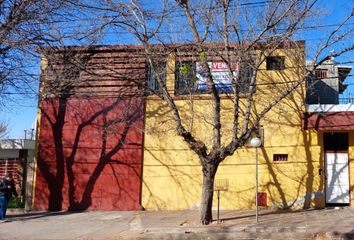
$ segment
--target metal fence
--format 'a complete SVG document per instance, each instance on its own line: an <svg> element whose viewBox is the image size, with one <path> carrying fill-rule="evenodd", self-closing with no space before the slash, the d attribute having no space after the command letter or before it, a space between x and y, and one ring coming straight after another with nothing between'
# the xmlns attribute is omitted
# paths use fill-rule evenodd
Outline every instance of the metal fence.
<svg viewBox="0 0 354 240"><path fill-rule="evenodd" d="M347 97L345 98L339 98L339 104L354 104L354 97Z"/></svg>

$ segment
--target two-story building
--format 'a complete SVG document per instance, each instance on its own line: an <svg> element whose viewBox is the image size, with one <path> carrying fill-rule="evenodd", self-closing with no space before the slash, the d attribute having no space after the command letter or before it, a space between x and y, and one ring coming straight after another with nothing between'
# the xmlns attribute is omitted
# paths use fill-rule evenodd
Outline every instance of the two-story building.
<svg viewBox="0 0 354 240"><path fill-rule="evenodd" d="M107 46L91 48L67 48L55 53L45 54L42 63L42 77L37 144L38 148L34 208L51 210L72 209L157 210L162 209L169 210L199 208L203 180L199 158L176 133L173 116L165 101L151 92L159 93L160 89L146 59L142 46ZM334 66L333 71L326 76L315 71L310 79L306 81L305 45L302 41L280 45L274 51L255 51L254 55L264 57L257 71L257 82L252 103L252 113L254 117L268 107L274 97L286 91L296 82L301 83L268 112L261 122L258 133L262 138L262 146L259 150L258 188L261 205L266 207L293 208L323 207L327 204L351 204L350 189L354 184L349 177L350 168L349 161L354 143L351 139L350 126L354 124L347 111L333 113L331 118L331 112L317 113L306 102L338 100L338 93L344 89L343 81L350 68ZM183 123L194 136L208 144L212 141L212 128L210 121L212 114L212 105L199 60L196 55L180 46L178 51L161 52L155 67L161 66L160 76L164 79L165 87L179 110ZM246 146L241 148L221 163L216 175L216 183L223 183L226 191L222 193L221 209L247 209L255 207L255 149ZM231 139L233 105L232 90L227 69L221 58L212 57L209 64L213 78L217 80L221 101L222 145ZM242 74L242 85L246 91L249 86L249 71L245 65L236 63L232 65L233 74ZM328 119L346 119L347 124L344 128L335 123L330 129ZM346 196L340 201L333 201L341 190ZM246 102L246 96L240 100L240 114ZM345 187L335 187L346 177ZM326 88L334 97L322 93ZM339 176L338 169L349 174ZM347 165L336 159L346 159ZM153 91L145 92L147 86ZM79 59L80 67L75 64ZM337 78L337 87L333 82Z"/></svg>

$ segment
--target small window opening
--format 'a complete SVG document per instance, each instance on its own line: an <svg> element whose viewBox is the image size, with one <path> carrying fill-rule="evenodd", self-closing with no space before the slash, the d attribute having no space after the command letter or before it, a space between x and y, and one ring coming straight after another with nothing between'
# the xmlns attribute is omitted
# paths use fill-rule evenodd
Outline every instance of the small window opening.
<svg viewBox="0 0 354 240"><path fill-rule="evenodd" d="M327 78L327 70L325 69L316 69L315 72L315 78L318 79L323 79Z"/></svg>
<svg viewBox="0 0 354 240"><path fill-rule="evenodd" d="M274 154L273 157L273 161L276 162L283 162L288 161L288 154Z"/></svg>
<svg viewBox="0 0 354 240"><path fill-rule="evenodd" d="M266 58L266 69L269 70L281 70L285 69L285 57L281 56L270 56Z"/></svg>

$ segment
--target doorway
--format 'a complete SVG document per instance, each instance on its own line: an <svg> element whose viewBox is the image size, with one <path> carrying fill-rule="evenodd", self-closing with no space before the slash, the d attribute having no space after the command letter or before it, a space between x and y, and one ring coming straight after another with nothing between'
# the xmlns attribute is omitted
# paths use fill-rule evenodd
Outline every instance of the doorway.
<svg viewBox="0 0 354 240"><path fill-rule="evenodd" d="M348 145L348 133L324 133L324 145L325 167L325 188L326 204L327 206L334 205L349 205L350 201L349 180L349 176Z"/></svg>

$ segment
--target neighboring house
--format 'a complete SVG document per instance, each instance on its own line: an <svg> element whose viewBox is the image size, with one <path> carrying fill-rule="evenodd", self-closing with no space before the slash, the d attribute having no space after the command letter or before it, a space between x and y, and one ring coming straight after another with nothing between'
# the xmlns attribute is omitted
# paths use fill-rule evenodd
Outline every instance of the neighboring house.
<svg viewBox="0 0 354 240"><path fill-rule="evenodd" d="M349 177L354 173L354 167L349 163L353 160L354 134L354 107L352 99L348 98L341 99L339 94L343 93L347 86L343 83L353 67L348 66L343 66L336 63L333 58L330 57L314 70L314 76L307 82L309 83L307 99L307 107L304 116L304 130L315 130L318 134L318 144L321 148L322 162L318 167L318 171L324 176L323 186L325 194L325 200L326 204L339 204L348 205L354 200L354 196L352 192L353 186L353 177Z"/></svg>
<svg viewBox="0 0 354 240"><path fill-rule="evenodd" d="M32 203L33 180L34 170L33 172L34 164L34 152L35 142L34 140L18 139L2 139L0 142L0 178L4 177L8 173L12 174L16 184L17 191L20 196L25 198L25 205L28 210L31 207Z"/></svg>
<svg viewBox="0 0 354 240"><path fill-rule="evenodd" d="M314 63L312 62L307 62L307 67L313 70L313 74L309 77L308 82L307 93L306 100L307 104L339 104L340 102L339 94L343 93L347 86L344 82L345 79L351 70L352 68L349 66L345 66L337 64L332 57L327 57L327 59L320 65L313 69ZM342 104L347 100L343 99Z"/></svg>
<svg viewBox="0 0 354 240"><path fill-rule="evenodd" d="M106 46L91 48L64 48L55 53L44 53L42 65L38 139L38 151L34 208L41 210L74 210L97 209L118 210L161 209L170 210L198 208L201 194L202 174L199 159L175 132L173 118L166 103L155 95L146 93L142 85L147 84L158 94L160 90L148 66L141 46ZM347 173L348 180L344 190L327 181L341 181L342 177L332 171L338 164L327 164L330 160L324 161L327 152L338 148L330 133L335 130L347 131L333 135L345 139L340 148L351 154L354 142L350 127L335 129L317 128L306 102L306 82L274 107L263 120L258 134L262 136L263 146L259 152L259 188L260 204L266 207L293 208L323 207L327 204L350 204L349 188L354 185ZM205 83L196 57L180 46L178 52L160 52L156 67L162 66L160 74L165 80L166 86L181 112L184 124L191 129L197 138L209 139L212 133L209 124L211 109L210 95L205 94ZM274 93L286 90L289 83L305 78L305 45L302 41L281 45L267 57L257 72L257 85L254 112L267 105L269 99ZM248 147L243 147L222 162L216 176L216 182L225 184L228 188L222 195L221 208L226 209L244 209L255 208L255 150ZM223 136L228 139L232 125L232 100L224 67L221 58L213 57L210 65L215 77L219 77L218 87L223 93L221 97ZM249 71L246 64L232 66L237 74L242 74L242 84L246 90L249 83ZM341 191L343 201L333 201L331 193ZM337 83L343 83L345 76L341 68L336 68L339 75ZM190 69L191 74L181 74L181 68ZM345 172L349 165L340 165ZM310 98L317 99L325 97L317 95ZM354 117L348 125L354 126ZM79 62L81 67L69 62ZM316 82L314 88L321 85Z"/></svg>

